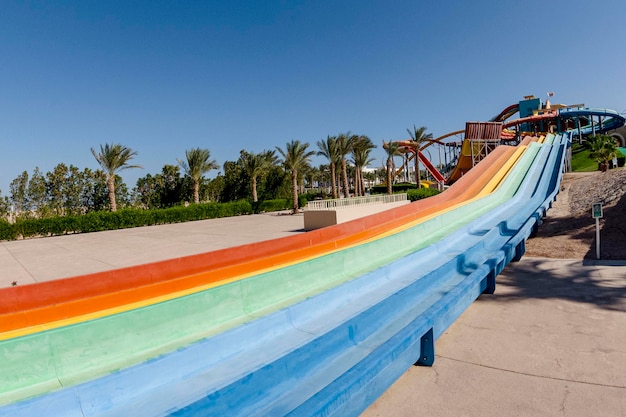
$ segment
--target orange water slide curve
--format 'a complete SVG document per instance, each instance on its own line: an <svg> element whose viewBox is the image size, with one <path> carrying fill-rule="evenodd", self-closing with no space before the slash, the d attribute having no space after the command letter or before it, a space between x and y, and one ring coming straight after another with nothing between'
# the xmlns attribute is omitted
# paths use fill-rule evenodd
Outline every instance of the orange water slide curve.
<svg viewBox="0 0 626 417"><path fill-rule="evenodd" d="M137 266L9 288L0 290L0 333L91 313L157 297L211 283L217 283L248 274L319 255L354 245L415 220L471 198L479 193L494 175L516 151L515 147L503 146L498 148L467 174L442 194L407 205L349 222L297 235Z"/></svg>

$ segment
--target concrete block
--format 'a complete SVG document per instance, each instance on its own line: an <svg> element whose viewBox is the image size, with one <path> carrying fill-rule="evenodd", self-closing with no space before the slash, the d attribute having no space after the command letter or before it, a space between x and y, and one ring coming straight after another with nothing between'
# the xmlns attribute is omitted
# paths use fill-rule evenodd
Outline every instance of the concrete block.
<svg viewBox="0 0 626 417"><path fill-rule="evenodd" d="M410 203L407 199L406 201L387 203L379 203L359 205L328 210L306 210L304 213L304 229L308 231L346 222L371 215Z"/></svg>

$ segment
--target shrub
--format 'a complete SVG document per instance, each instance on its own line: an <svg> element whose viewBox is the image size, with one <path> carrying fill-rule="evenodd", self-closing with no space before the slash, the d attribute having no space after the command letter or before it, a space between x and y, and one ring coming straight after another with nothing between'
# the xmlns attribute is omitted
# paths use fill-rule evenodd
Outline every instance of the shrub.
<svg viewBox="0 0 626 417"><path fill-rule="evenodd" d="M306 195L300 195L298 198L298 207L301 208L303 208L307 206L308 200Z"/></svg>
<svg viewBox="0 0 626 417"><path fill-rule="evenodd" d="M263 212L271 212L292 209L291 201L287 199L274 199L272 200L266 200L258 204L256 212L258 213Z"/></svg>
<svg viewBox="0 0 626 417"><path fill-rule="evenodd" d="M12 224L5 221L0 221L0 240L13 240L20 236L25 238L39 236L61 235L70 233L91 232L181 222L239 215L252 213L252 206L249 202L243 201L219 203L194 204L187 207L179 206L163 209L145 210L134 208L127 208L114 212L103 211L93 212L78 216L53 217L34 219L21 219Z"/></svg>
<svg viewBox="0 0 626 417"><path fill-rule="evenodd" d="M410 192L410 190L416 191L417 189L415 184L409 183L400 183L398 184L394 184L392 188L393 193L397 193ZM371 194L387 194L387 185L377 185L370 188ZM423 187L418 190L431 190L438 191L434 188L427 188ZM434 194L427 194L427 196L433 195L437 193L436 191ZM431 193L434 191L428 191L425 193Z"/></svg>
<svg viewBox="0 0 626 417"><path fill-rule="evenodd" d="M440 193L437 189L431 188L422 188L418 189L407 190L407 197L411 202L415 201L436 195Z"/></svg>
<svg viewBox="0 0 626 417"><path fill-rule="evenodd" d="M85 232L94 232L99 231L106 230L105 222L104 217L108 212L98 211L96 212L91 212L85 215L80 217L80 230L76 231Z"/></svg>
<svg viewBox="0 0 626 417"><path fill-rule="evenodd" d="M599 170L606 171L609 167L610 161L617 156L618 149L617 148L617 144L614 138L609 135L601 135L603 134L593 136L587 139L586 145L589 150L589 158L590 158L597 162Z"/></svg>
<svg viewBox="0 0 626 417"><path fill-rule="evenodd" d="M329 196L326 192L322 191L317 191L315 192L311 191L300 195L299 198L300 202L302 199L302 197L305 197L307 201L312 201L322 199L329 198Z"/></svg>
<svg viewBox="0 0 626 417"><path fill-rule="evenodd" d="M0 240L13 240L17 238L16 232L15 229L12 224L11 224L5 220L0 219Z"/></svg>

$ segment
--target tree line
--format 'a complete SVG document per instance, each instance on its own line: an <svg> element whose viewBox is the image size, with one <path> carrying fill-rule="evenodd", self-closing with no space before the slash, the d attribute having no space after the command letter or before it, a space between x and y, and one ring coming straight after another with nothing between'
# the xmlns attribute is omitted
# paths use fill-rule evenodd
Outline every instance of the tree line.
<svg viewBox="0 0 626 417"><path fill-rule="evenodd" d="M322 197L336 198L365 195L365 180L387 182L389 193L395 176L394 157L401 154L394 142L383 142L387 157L386 165L371 173L365 173L363 169L374 161L370 154L376 146L369 137L346 132L317 141L317 150L312 150L309 143L293 140L281 147L257 153L241 150L237 160L223 162L222 171L212 180L204 177L209 172L220 168L208 149L194 148L185 151L185 158L176 160L177 164L166 164L159 173L147 175L138 179L134 188L128 189L120 174L123 170L143 167L132 162L139 153L118 143L100 145L99 149L90 149L100 168L95 170L60 163L49 172L44 173L36 166L30 175L26 170L10 182L9 196L2 196L0 190L0 216L18 218L76 215L103 210L116 211L118 207L164 208L187 203L236 201L246 199L255 202L287 197L293 201L293 211L298 212L298 196L304 192L306 183L309 189L318 186ZM424 127L417 129L407 130L417 149L428 137ZM314 155L322 156L329 162L314 168L310 163ZM419 167L416 171L416 183L419 184Z"/></svg>

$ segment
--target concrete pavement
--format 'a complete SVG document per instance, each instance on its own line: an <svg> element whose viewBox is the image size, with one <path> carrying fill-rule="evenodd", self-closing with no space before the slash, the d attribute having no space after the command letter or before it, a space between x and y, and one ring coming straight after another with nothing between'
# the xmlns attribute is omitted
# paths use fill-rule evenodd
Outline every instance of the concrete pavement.
<svg viewBox="0 0 626 417"><path fill-rule="evenodd" d="M477 416L483 417L522 416L571 417L604 416L609 417L626 416L626 262L590 262L578 260L556 260L540 258L523 258L521 262L509 265L499 277L495 294L481 296L438 340L435 347L436 359L433 368L412 367L364 413L361 417L411 417L421 415L432 417Z"/></svg>
<svg viewBox="0 0 626 417"><path fill-rule="evenodd" d="M0 288L10 286L14 281L19 285L108 270L196 254L249 243L303 233L303 214L291 215L286 212L269 213L146 227L5 242L0 242Z"/></svg>
<svg viewBox="0 0 626 417"><path fill-rule="evenodd" d="M412 367L364 413L363 417L386 416L495 416L626 416L626 262L613 262L524 258L521 262L509 265L499 277L495 295L482 295L448 330L436 343L436 362L432 368ZM303 232L303 216L283 213L265 214L123 230L0 243L0 286L9 286L14 280L19 285L184 256Z"/></svg>

